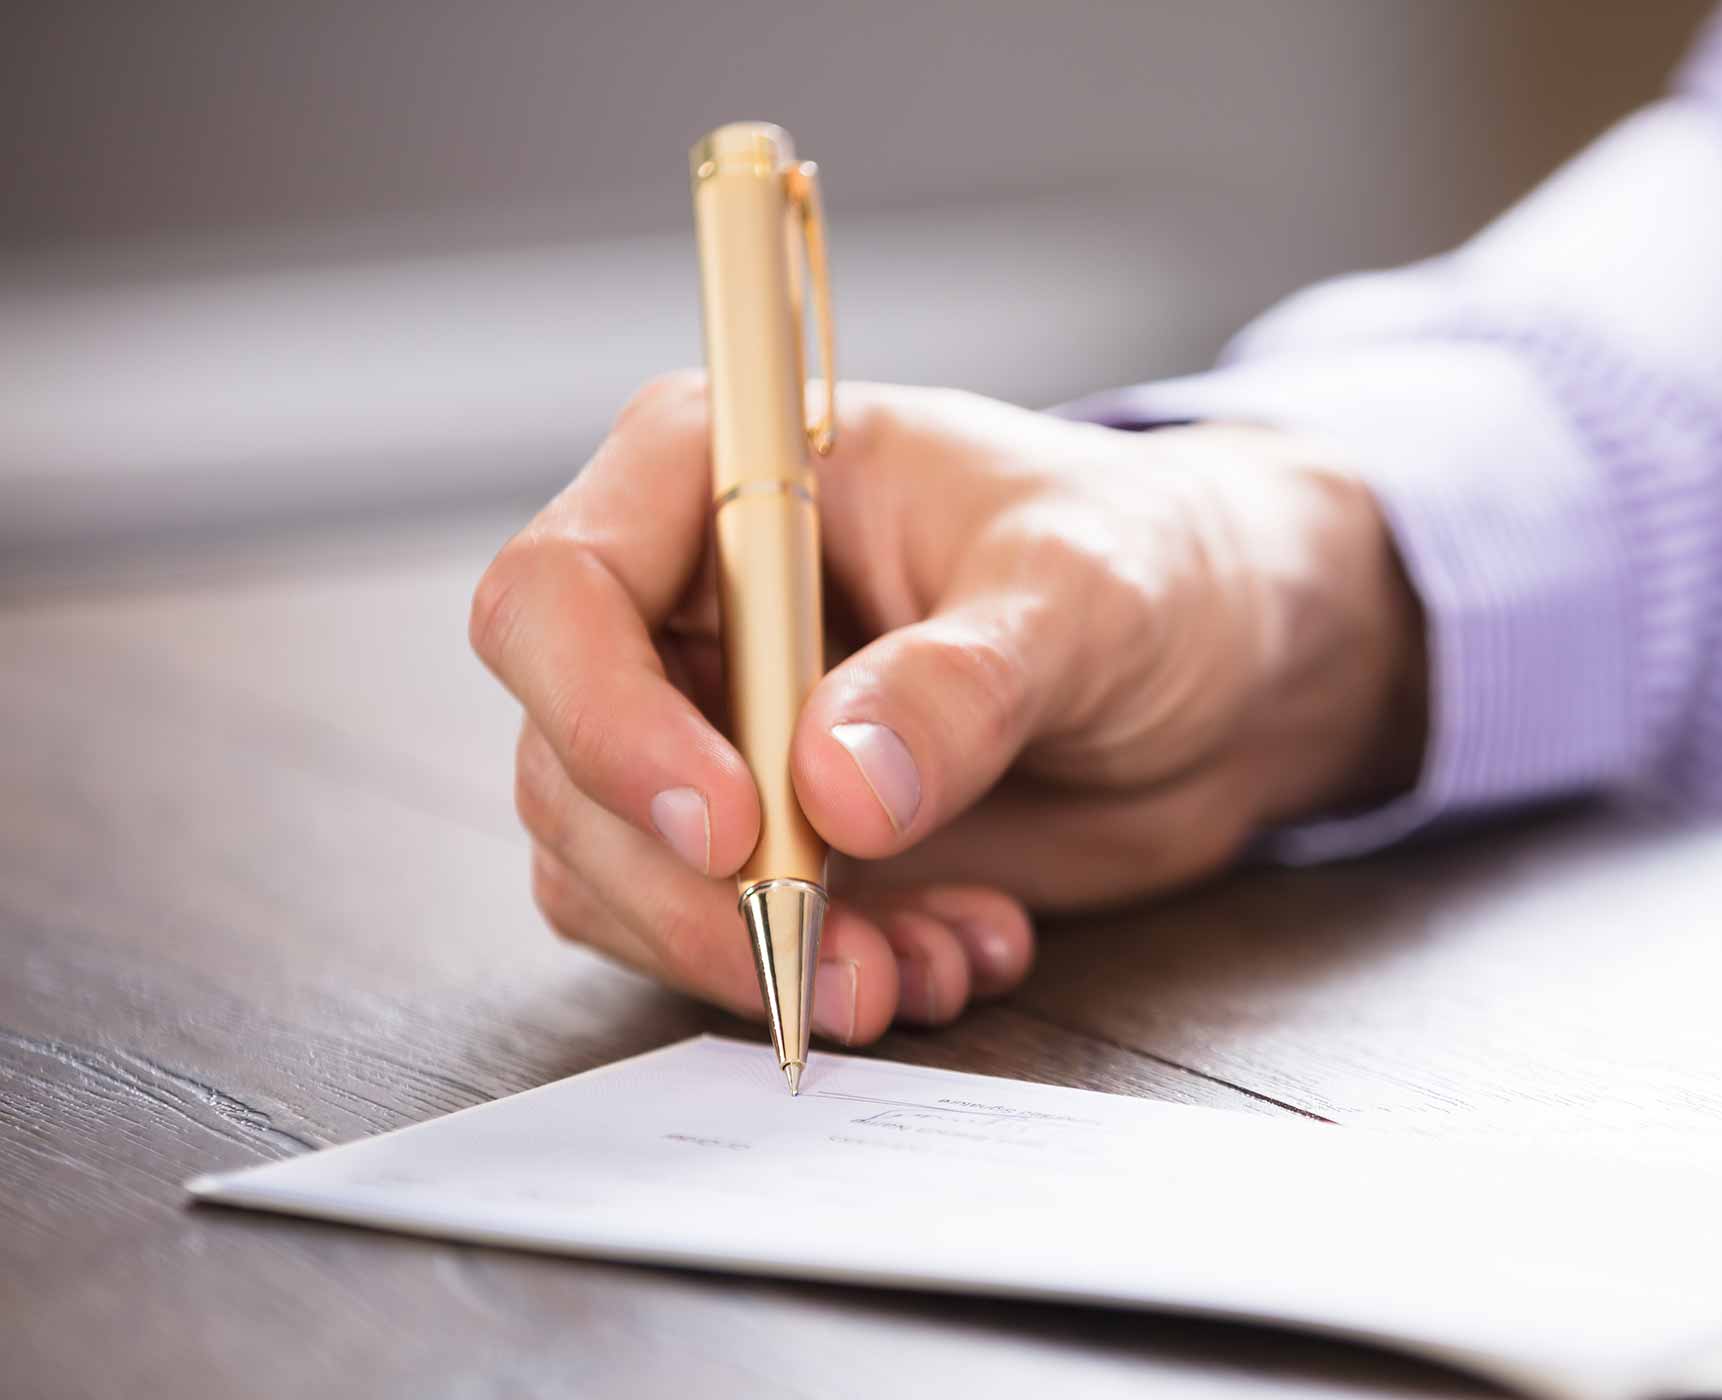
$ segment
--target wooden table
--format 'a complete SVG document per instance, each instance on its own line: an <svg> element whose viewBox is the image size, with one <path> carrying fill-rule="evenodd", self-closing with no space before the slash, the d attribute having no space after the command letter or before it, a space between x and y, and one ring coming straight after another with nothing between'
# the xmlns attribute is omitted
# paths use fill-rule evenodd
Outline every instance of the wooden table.
<svg viewBox="0 0 1722 1400"><path fill-rule="evenodd" d="M1117 1313L763 1282L530 1256L184 1206L184 1179L388 1129L541 1083L705 1029L751 1032L547 935L530 903L523 843L509 806L513 706L467 656L466 597L505 522L470 520L278 542L239 556L8 590L0 612L0 1391L9 1396L879 1395L1459 1395L1491 1393L1473 1381L1393 1357L1265 1331ZM1709 1137L1722 1133L1722 826L1575 809L1436 847L1320 872L1253 870L1161 907L1047 929L1041 965L1023 993L938 1033L894 1032L878 1050L899 1059L1217 1106L1413 1132Z"/></svg>

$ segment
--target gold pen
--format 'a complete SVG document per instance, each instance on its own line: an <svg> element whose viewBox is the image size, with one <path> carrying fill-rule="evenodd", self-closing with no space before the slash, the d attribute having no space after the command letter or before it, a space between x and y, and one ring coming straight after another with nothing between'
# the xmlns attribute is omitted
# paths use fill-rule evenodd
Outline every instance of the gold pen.
<svg viewBox="0 0 1722 1400"><path fill-rule="evenodd" d="M805 1067L819 938L828 902L825 884L827 849L797 802L790 773L790 744L801 707L824 669L817 483L811 457L829 452L835 434L833 341L823 219L814 164L797 161L789 133L769 123L745 122L718 127L692 147L691 167L709 381L714 522L724 659L733 738L752 772L761 800L760 840L738 874L739 907L749 934L775 1050L793 1096ZM803 257L811 276L824 380L823 412L815 424L807 423Z"/></svg>

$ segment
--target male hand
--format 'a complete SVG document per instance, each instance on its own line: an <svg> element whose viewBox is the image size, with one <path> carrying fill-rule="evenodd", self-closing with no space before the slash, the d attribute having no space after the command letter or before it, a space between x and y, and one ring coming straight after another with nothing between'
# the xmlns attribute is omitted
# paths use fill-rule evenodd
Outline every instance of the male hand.
<svg viewBox="0 0 1722 1400"><path fill-rule="evenodd" d="M1372 497L1297 441L1265 429L1209 426L1132 434L1062 420L952 391L844 385L837 451L818 465L833 666L805 704L793 748L794 784L807 815L833 848L833 895L816 982L815 1029L846 1044L872 1041L896 1019L937 1024L1019 982L1033 958L1030 909L1060 912L1137 899L1217 871L1262 827L1387 796L1414 779L1424 738L1421 620ZM470 634L477 652L526 707L517 765L517 807L534 841L534 896L554 928L689 992L756 1018L761 1004L731 878L757 840L759 806L748 768L725 737L710 522L708 420L702 376L657 380L636 396L588 467L492 563L475 596Z"/></svg>

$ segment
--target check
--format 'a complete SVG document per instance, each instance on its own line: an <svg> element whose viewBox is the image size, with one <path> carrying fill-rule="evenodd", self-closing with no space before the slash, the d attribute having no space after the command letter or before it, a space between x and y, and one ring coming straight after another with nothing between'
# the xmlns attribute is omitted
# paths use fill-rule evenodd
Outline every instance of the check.
<svg viewBox="0 0 1722 1400"><path fill-rule="evenodd" d="M1607 1159L1542 1148L1435 1139L1272 1119L821 1053L812 1057L798 1099L787 1096L775 1058L761 1047L706 1036L377 1138L189 1183L197 1199L454 1239L673 1265L891 1286L1027 1296L1265 1321L1414 1350L1544 1396L1597 1397L1696 1392L1722 1338L1722 1170L1716 1163Z"/></svg>

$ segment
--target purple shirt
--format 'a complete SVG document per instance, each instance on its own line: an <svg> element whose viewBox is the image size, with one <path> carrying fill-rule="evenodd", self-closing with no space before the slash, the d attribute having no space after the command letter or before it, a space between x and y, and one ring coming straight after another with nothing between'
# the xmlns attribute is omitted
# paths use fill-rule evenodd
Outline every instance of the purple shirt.
<svg viewBox="0 0 1722 1400"><path fill-rule="evenodd" d="M1722 13L1711 21L1670 96L1625 120L1471 241L1445 256L1403 269L1347 277L1298 293L1241 333L1211 373L1095 395L1063 411L1121 426L1206 418L1275 424L1320 439L1377 494L1425 611L1431 673L1429 746L1416 789L1379 810L1278 833L1275 852L1290 860L1317 860L1372 849L1442 819L1588 790L1633 791L1722 806Z"/></svg>

